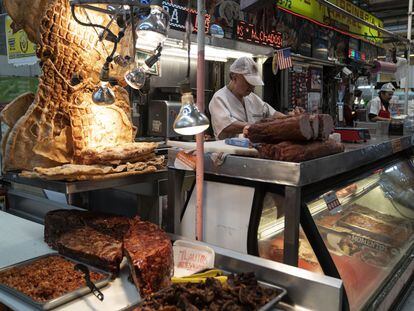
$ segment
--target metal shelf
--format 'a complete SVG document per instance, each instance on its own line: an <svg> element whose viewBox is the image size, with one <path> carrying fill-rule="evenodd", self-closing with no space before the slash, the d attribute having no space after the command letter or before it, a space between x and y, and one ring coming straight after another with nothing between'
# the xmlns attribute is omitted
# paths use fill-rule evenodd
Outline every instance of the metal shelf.
<svg viewBox="0 0 414 311"><path fill-rule="evenodd" d="M10 172L3 176L3 180L7 182L21 184L39 188L58 192L66 194L71 194L83 192L113 188L142 183L153 182L162 179L167 179L167 170L163 169L153 173L134 175L124 177L101 180L81 181L70 182L46 180L37 178L27 178L19 177L18 173L14 173Z"/></svg>

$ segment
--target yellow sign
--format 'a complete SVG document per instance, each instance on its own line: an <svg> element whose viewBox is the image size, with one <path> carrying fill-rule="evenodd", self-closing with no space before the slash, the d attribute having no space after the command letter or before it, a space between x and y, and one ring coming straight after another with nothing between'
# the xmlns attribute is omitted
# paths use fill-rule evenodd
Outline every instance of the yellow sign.
<svg viewBox="0 0 414 311"><path fill-rule="evenodd" d="M378 31L367 26L359 23L354 20L353 19L326 7L319 3L318 0L277 0L277 5L295 13L299 14L312 19L318 22L352 33L356 34L365 38L368 40L376 42L382 42L382 39L375 38L382 35ZM374 16L345 0L330 0L331 3L364 20L374 25L383 28L383 22Z"/></svg>
<svg viewBox="0 0 414 311"><path fill-rule="evenodd" d="M6 16L5 23L7 46L8 63L18 65L28 65L37 63L36 50L36 45L29 41L26 33L22 29L14 33L11 27L12 19L8 16Z"/></svg>

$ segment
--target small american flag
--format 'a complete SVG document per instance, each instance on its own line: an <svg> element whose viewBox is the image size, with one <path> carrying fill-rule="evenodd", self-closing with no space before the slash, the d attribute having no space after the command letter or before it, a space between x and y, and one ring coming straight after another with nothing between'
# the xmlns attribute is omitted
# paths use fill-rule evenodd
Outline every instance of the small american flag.
<svg viewBox="0 0 414 311"><path fill-rule="evenodd" d="M287 48L279 50L276 51L277 57L277 63L280 70L281 70L292 67L291 51L290 48Z"/></svg>

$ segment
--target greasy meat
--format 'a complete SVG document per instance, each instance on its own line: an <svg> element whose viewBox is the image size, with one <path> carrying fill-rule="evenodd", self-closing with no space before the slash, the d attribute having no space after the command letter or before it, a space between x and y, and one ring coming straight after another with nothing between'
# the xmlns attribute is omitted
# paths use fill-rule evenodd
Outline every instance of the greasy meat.
<svg viewBox="0 0 414 311"><path fill-rule="evenodd" d="M67 260L59 256L51 256L39 259L29 264L19 267L17 267L0 272L0 283L17 290L27 295L37 302L42 303L61 296L65 294L86 286L83 273L78 271L74 270L75 263ZM90 272L91 282L97 282L106 276L95 272Z"/></svg>
<svg viewBox="0 0 414 311"><path fill-rule="evenodd" d="M121 216L110 215L102 213L81 211L82 210L56 210L48 212L45 217L44 224L44 239L47 244L57 250L57 242L62 235L70 231L88 226L103 234L112 236L114 238L122 241L124 235L129 228L129 219L125 217Z"/></svg>
<svg viewBox="0 0 414 311"><path fill-rule="evenodd" d="M260 158L273 160L293 162L301 162L326 156L342 152L344 151L344 145L337 143L331 139L326 141L315 141L304 143L286 141L276 144L259 144L256 148L258 149Z"/></svg>
<svg viewBox="0 0 414 311"><path fill-rule="evenodd" d="M173 254L171 242L167 234L154 224L140 220L139 218L135 218L132 222L129 230L124 238L124 247L126 255L128 259L131 270L134 283L143 295L147 295L155 292L169 285L171 276L173 272Z"/></svg>
<svg viewBox="0 0 414 311"><path fill-rule="evenodd" d="M194 284L190 283L180 284L175 284L168 288L154 295L149 299L144 301L135 311L166 310L189 311L202 310L220 311L223 310L238 310L242 311L257 310L281 293L276 290L268 288L258 285L253 273L243 273L239 275L230 275L226 284L223 285L218 281L212 278L208 278L205 283Z"/></svg>
<svg viewBox="0 0 414 311"><path fill-rule="evenodd" d="M309 115L301 115L283 118L275 118L272 121L252 124L245 128L244 133L245 137L249 138L252 143L276 143L287 140L304 141L310 140L314 135L311 127Z"/></svg>
<svg viewBox="0 0 414 311"><path fill-rule="evenodd" d="M360 227L364 229L373 233L388 235L392 235L395 231L395 227L389 224L382 222L376 220L370 217L360 214L354 213L350 213L349 215L345 217L342 221L345 223L350 224L354 226Z"/></svg>
<svg viewBox="0 0 414 311"><path fill-rule="evenodd" d="M75 210L57 210L46 213L45 222L45 241L52 247L58 250L61 254L71 257L112 272L117 273L124 254L127 256L134 282L142 295L148 295L170 284L170 277L173 271L173 261L172 244L167 234L156 225L136 218L132 220L121 216L113 216L100 213Z"/></svg>
<svg viewBox="0 0 414 311"><path fill-rule="evenodd" d="M83 227L67 232L60 237L57 242L58 250L60 254L76 259L96 267L116 273L119 273L119 267L123 257L122 240L117 239L109 235L103 234L96 230L89 227Z"/></svg>

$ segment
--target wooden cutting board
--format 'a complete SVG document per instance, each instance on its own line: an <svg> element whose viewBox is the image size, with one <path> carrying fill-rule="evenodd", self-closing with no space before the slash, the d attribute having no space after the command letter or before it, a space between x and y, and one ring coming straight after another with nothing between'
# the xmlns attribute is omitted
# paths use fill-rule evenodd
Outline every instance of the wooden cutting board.
<svg viewBox="0 0 414 311"><path fill-rule="evenodd" d="M225 144L224 139L219 141L212 141L204 143L204 152L209 153L222 152L227 154L240 155L256 157L258 156L258 151L254 148L247 148L229 145ZM176 141L168 140L166 144L172 147L177 147L190 150L196 149L196 142L188 142Z"/></svg>

